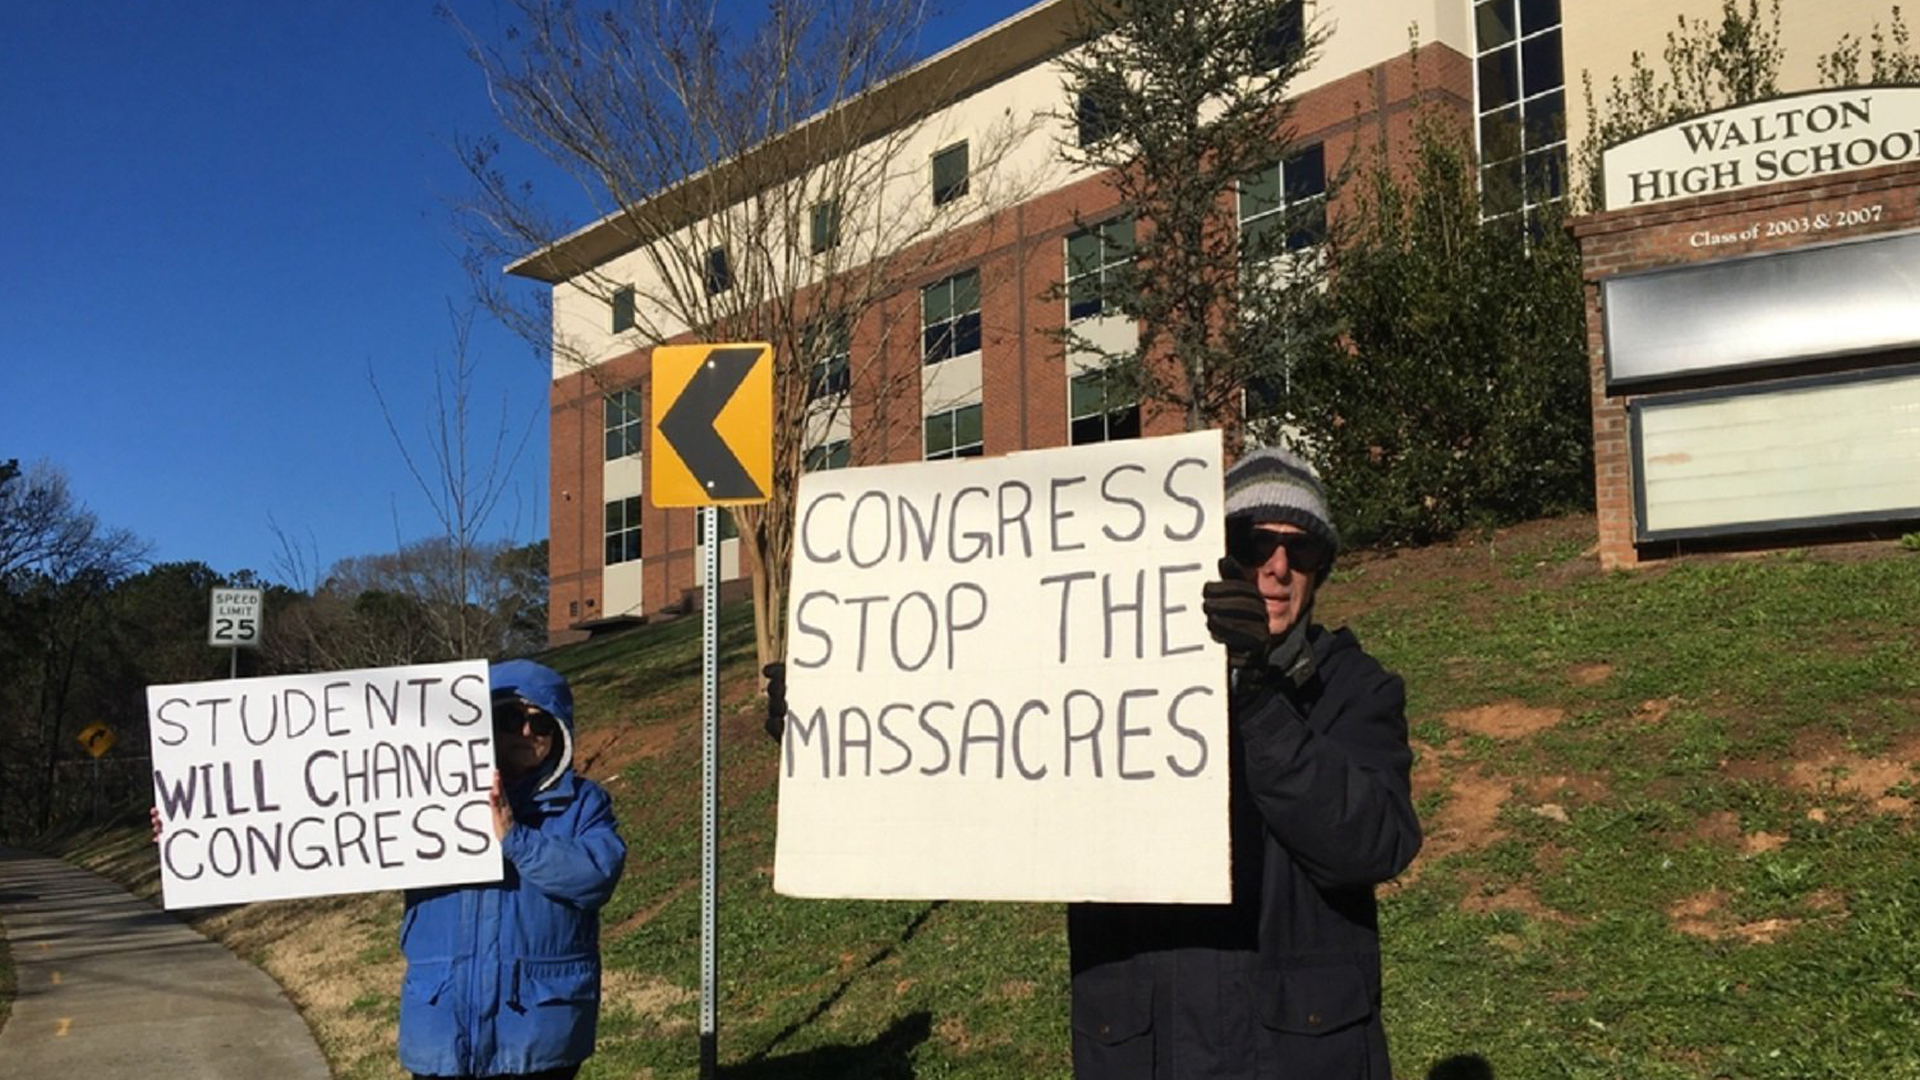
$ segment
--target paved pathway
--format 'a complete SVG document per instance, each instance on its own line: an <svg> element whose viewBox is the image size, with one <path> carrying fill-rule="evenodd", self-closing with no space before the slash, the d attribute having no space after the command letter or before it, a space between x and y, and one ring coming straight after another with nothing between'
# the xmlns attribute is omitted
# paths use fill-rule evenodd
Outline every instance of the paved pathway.
<svg viewBox="0 0 1920 1080"><path fill-rule="evenodd" d="M9 1080L228 1080L329 1080L327 1065L305 1023L271 977L168 915L99 876L57 860L0 847L0 926L8 939L15 969L16 993L10 1017L0 1031L0 1075Z"/></svg>

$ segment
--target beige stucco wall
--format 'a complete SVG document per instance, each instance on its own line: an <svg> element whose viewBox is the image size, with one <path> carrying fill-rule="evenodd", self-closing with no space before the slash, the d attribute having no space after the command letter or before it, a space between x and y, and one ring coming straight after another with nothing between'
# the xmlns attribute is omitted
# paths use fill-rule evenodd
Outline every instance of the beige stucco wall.
<svg viewBox="0 0 1920 1080"><path fill-rule="evenodd" d="M1413 44L1444 44L1465 55L1472 55L1469 0L1344 0L1307 0L1308 25L1330 31L1317 63L1293 82L1292 88L1302 93L1372 66L1405 56Z"/></svg>
<svg viewBox="0 0 1920 1080"><path fill-rule="evenodd" d="M1581 73L1590 73L1596 104L1603 102L1612 78L1627 76L1633 51L1640 50L1657 73L1665 70L1662 55L1669 33L1678 30L1680 19L1718 25L1722 10L1720 0L1617 0L1605 3L1564 0L1562 8L1569 147L1577 149L1586 136L1586 100ZM1892 6L1884 0L1781 0L1779 39L1785 54L1780 80L1782 92L1816 89L1819 85L1817 59L1832 50L1845 32L1864 39L1877 21L1884 27L1890 18Z"/></svg>

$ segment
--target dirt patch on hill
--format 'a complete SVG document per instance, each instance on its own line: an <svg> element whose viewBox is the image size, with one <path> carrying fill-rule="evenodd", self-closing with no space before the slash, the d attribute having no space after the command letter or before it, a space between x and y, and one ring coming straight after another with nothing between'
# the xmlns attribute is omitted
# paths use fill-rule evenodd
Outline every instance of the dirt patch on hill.
<svg viewBox="0 0 1920 1080"><path fill-rule="evenodd" d="M1735 941L1751 945L1773 943L1808 921L1809 917L1791 916L1772 917L1746 922L1737 922L1726 909L1731 897L1726 891L1714 888L1683 898L1670 906L1667 913L1675 931L1709 941ZM1823 923L1846 919L1847 913L1844 897L1828 889L1807 896L1801 906L1814 923Z"/></svg>
<svg viewBox="0 0 1920 1080"><path fill-rule="evenodd" d="M1567 676L1569 682L1576 686L1591 687L1605 682L1613 676L1613 665L1602 662L1578 665L1569 670Z"/></svg>
<svg viewBox="0 0 1920 1080"><path fill-rule="evenodd" d="M1532 707L1516 701L1507 701L1444 714L1443 719L1450 727L1467 733L1502 739L1519 739L1544 731L1560 723L1566 717L1563 710L1551 707Z"/></svg>
<svg viewBox="0 0 1920 1080"><path fill-rule="evenodd" d="M1571 925L1579 921L1570 916L1547 906L1529 889L1524 886L1515 885L1490 893L1471 891L1462 900L1460 906L1463 911L1476 914L1488 914L1502 912L1516 912L1532 920L1550 922L1562 925Z"/></svg>
<svg viewBox="0 0 1920 1080"><path fill-rule="evenodd" d="M575 767L577 771L603 783L609 781L632 763L661 756L673 746L680 732L675 725L664 722L641 724L615 722L597 725L578 733L575 746Z"/></svg>
<svg viewBox="0 0 1920 1080"><path fill-rule="evenodd" d="M1562 804L1592 804L1604 800L1610 793L1609 785L1603 777L1588 774L1563 773L1537 776L1528 785L1528 797L1536 803L1552 801Z"/></svg>
<svg viewBox="0 0 1920 1080"><path fill-rule="evenodd" d="M1905 815L1913 812L1913 798L1893 793L1916 778L1915 765L1920 762L1920 736L1909 736L1897 742L1884 756L1866 756L1837 746L1833 737L1806 739L1796 749L1795 760L1786 766L1784 778L1789 785L1810 793L1845 797L1861 801L1875 812Z"/></svg>
<svg viewBox="0 0 1920 1080"><path fill-rule="evenodd" d="M608 967L602 973L602 994L603 1008L610 1013L624 1013L657 1025L662 1034L673 1034L691 1026L692 1021L684 1016L675 1015L675 1010L697 999L698 992L674 984L656 975Z"/></svg>
<svg viewBox="0 0 1920 1080"><path fill-rule="evenodd" d="M1414 881L1423 865L1457 852L1481 849L1503 837L1506 831L1498 825L1499 810L1513 791L1509 780L1486 776L1473 764L1449 768L1430 747L1423 750L1422 767L1415 770L1414 789L1416 798L1431 790L1443 790L1448 794L1437 811L1421 822L1425 839L1419 856L1401 881Z"/></svg>

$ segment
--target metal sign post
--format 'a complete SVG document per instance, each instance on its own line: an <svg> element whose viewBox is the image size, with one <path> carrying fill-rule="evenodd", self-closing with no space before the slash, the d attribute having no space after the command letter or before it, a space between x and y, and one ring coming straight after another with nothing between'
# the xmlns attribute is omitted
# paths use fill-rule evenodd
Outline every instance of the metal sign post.
<svg viewBox="0 0 1920 1080"><path fill-rule="evenodd" d="M703 626L703 742L701 952L700 1073L702 1080L712 1080L717 1074L717 873L718 757L718 665L719 571L717 509L708 505L699 509L701 539L704 547Z"/></svg>
<svg viewBox="0 0 1920 1080"><path fill-rule="evenodd" d="M700 1078L711 1080L717 1075L717 977L718 687L719 553L718 506L766 503L772 490L772 347L762 342L655 347L651 356L653 425L647 455L651 464L646 494L656 507L697 507L703 558L703 739L700 1058Z"/></svg>

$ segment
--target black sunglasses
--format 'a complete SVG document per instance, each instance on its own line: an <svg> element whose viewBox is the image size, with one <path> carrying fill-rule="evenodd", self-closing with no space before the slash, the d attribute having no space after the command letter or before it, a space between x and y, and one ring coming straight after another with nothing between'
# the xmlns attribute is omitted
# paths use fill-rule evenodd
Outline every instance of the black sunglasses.
<svg viewBox="0 0 1920 1080"><path fill-rule="evenodd" d="M1229 524L1228 533L1228 555L1243 567L1250 569L1262 566L1283 546L1287 552L1289 566L1308 574L1316 574L1326 568L1331 558L1331 547L1311 534L1257 528L1250 522L1236 521Z"/></svg>
<svg viewBox="0 0 1920 1080"><path fill-rule="evenodd" d="M543 711L516 701L504 700L493 703L493 727L496 733L518 733L525 725L534 737L553 737L557 732L557 722L548 714Z"/></svg>

